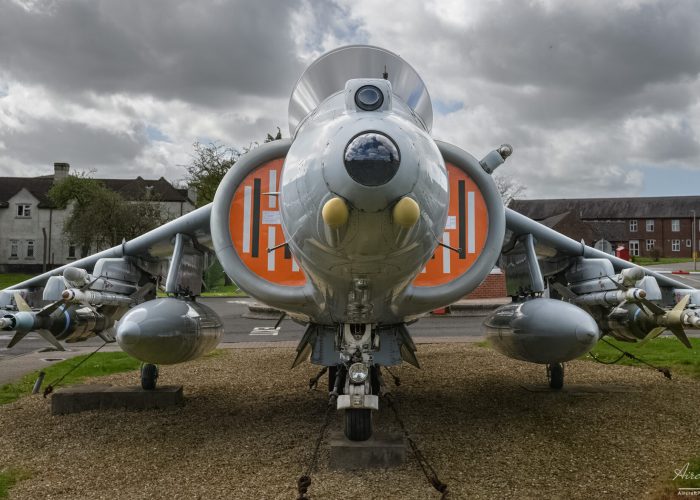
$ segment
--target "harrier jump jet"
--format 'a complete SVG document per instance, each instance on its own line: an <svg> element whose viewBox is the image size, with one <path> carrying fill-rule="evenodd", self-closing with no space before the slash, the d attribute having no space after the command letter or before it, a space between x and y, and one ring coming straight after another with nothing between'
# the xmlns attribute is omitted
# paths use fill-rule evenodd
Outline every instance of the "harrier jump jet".
<svg viewBox="0 0 700 500"><path fill-rule="evenodd" d="M155 388L157 365L189 361L216 347L223 325L212 310L196 301L207 256L214 253L231 279L251 296L308 325L292 365L307 360L331 368L330 389L337 394L337 409L345 411L345 434L352 440L366 440L372 433L372 411L378 409L383 383L380 368L406 362L417 365L416 349L406 325L430 311L456 301L477 287L497 264L504 269L515 301L495 311L484 324L494 348L512 358L547 365L551 387L563 385L562 363L587 353L604 334L626 341L646 340L668 329L689 346L683 329L700 327L700 291L579 243L504 207L491 175L514 152L506 143L479 159L454 145L436 140L430 135L433 118L431 100L422 79L406 61L384 49L367 46L347 46L325 54L307 68L292 91L289 107L290 139L266 143L245 154L225 176L212 203L137 238L19 284L3 294L19 310L0 319L0 327L16 332L12 345L30 331L37 331L53 343L78 341L94 335L118 342L125 352L147 363L141 375L144 388ZM32 310L22 297L43 289L44 308ZM169 298L155 298L154 289L161 283Z"/></svg>

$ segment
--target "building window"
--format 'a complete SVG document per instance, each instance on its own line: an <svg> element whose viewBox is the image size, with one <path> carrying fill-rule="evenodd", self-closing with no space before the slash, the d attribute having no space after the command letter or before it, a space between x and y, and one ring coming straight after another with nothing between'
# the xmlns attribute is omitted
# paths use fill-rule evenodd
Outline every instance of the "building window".
<svg viewBox="0 0 700 500"><path fill-rule="evenodd" d="M671 248L673 252L679 252L680 250L680 240L676 239L675 239L673 240L672 241L672 248Z"/></svg>
<svg viewBox="0 0 700 500"><path fill-rule="evenodd" d="M27 240L26 253L26 258L31 259L35 258L34 257L34 240Z"/></svg>
<svg viewBox="0 0 700 500"><path fill-rule="evenodd" d="M10 240L10 258L18 258L19 248L19 241L17 240Z"/></svg>
<svg viewBox="0 0 700 500"><path fill-rule="evenodd" d="M646 220L646 231L649 232L653 232L655 228L654 227L654 220L652 219L650 220Z"/></svg>
<svg viewBox="0 0 700 500"><path fill-rule="evenodd" d="M629 221L629 228L630 232L637 232L638 228L638 221L635 219L633 219Z"/></svg>
<svg viewBox="0 0 700 500"><path fill-rule="evenodd" d="M639 256L639 241L637 240L630 240L629 243L629 250L630 256Z"/></svg>
<svg viewBox="0 0 700 500"><path fill-rule="evenodd" d="M76 248L75 244L71 243L70 243L68 247L68 259L75 259L76 257Z"/></svg>
<svg viewBox="0 0 700 500"><path fill-rule="evenodd" d="M686 242L686 247L689 248L692 246L692 241L691 239L687 239Z"/></svg>
<svg viewBox="0 0 700 500"><path fill-rule="evenodd" d="M649 251L654 249L655 247L655 240L653 239L647 239L646 242L646 250Z"/></svg>
<svg viewBox="0 0 700 500"><path fill-rule="evenodd" d="M17 217L24 218L30 218L31 216L31 205L29 204L18 204L17 207Z"/></svg>
<svg viewBox="0 0 700 500"><path fill-rule="evenodd" d="M680 230L680 220L678 219L672 219L671 224L671 230L674 232L679 232Z"/></svg>

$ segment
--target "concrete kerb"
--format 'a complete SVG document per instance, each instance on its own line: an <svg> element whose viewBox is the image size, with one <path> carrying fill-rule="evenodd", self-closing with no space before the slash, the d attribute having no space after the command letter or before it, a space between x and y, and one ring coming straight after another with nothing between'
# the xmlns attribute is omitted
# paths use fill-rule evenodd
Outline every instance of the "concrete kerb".
<svg viewBox="0 0 700 500"><path fill-rule="evenodd" d="M511 303L511 297L498 297L500 298L480 299L464 299L454 303L449 306L449 312L445 315L458 316L486 316L492 311L501 306ZM278 319L282 312L274 308L258 302L253 302L248 305L248 312L244 313L242 317L254 319Z"/></svg>

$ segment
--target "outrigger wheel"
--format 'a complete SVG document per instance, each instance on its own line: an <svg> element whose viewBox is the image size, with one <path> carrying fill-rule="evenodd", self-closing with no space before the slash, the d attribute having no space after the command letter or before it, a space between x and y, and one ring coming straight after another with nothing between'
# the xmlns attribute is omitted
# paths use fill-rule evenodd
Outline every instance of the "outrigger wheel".
<svg viewBox="0 0 700 500"><path fill-rule="evenodd" d="M144 364L141 369L141 385L144 390L155 390L158 377L158 367L154 364Z"/></svg>
<svg viewBox="0 0 700 500"><path fill-rule="evenodd" d="M562 363L552 363L547 366L547 376L549 383L550 388L557 390L562 389L564 384L564 367Z"/></svg>

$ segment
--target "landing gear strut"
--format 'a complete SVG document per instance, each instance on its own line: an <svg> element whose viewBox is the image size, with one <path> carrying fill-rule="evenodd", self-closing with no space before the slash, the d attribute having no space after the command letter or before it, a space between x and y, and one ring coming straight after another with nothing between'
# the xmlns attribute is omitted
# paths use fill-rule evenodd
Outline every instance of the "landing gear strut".
<svg viewBox="0 0 700 500"><path fill-rule="evenodd" d="M549 381L549 386L553 389L558 390L563 388L564 380L564 367L562 363L552 363L547 366L547 377Z"/></svg>
<svg viewBox="0 0 700 500"><path fill-rule="evenodd" d="M144 364L141 369L141 385L144 390L155 390L157 381L159 372L157 366L153 364Z"/></svg>

